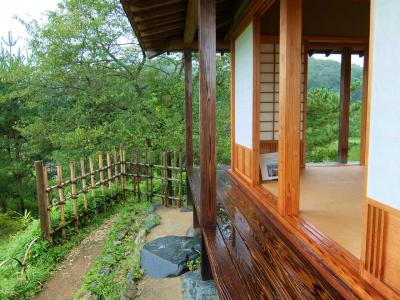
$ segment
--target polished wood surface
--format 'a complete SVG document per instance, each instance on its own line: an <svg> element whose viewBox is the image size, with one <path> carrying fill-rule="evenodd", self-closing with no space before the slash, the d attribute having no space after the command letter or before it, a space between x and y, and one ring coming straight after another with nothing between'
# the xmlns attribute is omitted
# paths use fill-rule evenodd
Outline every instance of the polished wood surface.
<svg viewBox="0 0 400 300"><path fill-rule="evenodd" d="M200 105L200 178L200 184L201 190L200 194L201 212L199 216L199 220L202 227L215 226L216 222L216 124L216 28L216 4L215 0L199 0L199 15L198 19L199 25L198 31L199 41L199 59Z"/></svg>
<svg viewBox="0 0 400 300"><path fill-rule="evenodd" d="M348 159L348 152L349 130L350 112L351 80L351 48L344 48L342 53L341 66L341 76L340 99L339 126L338 153L338 163L347 163Z"/></svg>
<svg viewBox="0 0 400 300"><path fill-rule="evenodd" d="M368 198L366 210L366 227L365 237L363 241L364 245L364 251L361 262L362 274L370 283L382 290L393 299L400 299L400 259L399 255L400 243L399 235L400 229L400 211Z"/></svg>
<svg viewBox="0 0 400 300"><path fill-rule="evenodd" d="M185 81L185 124L186 146L186 169L189 174L191 174L193 169L193 118L192 105L193 107L192 100L192 54L190 50L186 50L184 54L184 59Z"/></svg>
<svg viewBox="0 0 400 300"><path fill-rule="evenodd" d="M236 172L240 174L243 178L249 182L251 182L251 179L253 167L252 163L253 159L253 157L252 159L253 153L252 149L243 146L235 143L234 147L235 155L233 164Z"/></svg>
<svg viewBox="0 0 400 300"><path fill-rule="evenodd" d="M360 146L360 165L366 166L366 141L367 129L368 107L368 75L369 61L368 46L365 47L364 58L363 71L362 94L362 112Z"/></svg>
<svg viewBox="0 0 400 300"><path fill-rule="evenodd" d="M209 229L202 229L214 276L221 299L342 299L341 295L329 285L307 261L299 253L271 220L271 216L263 214L252 201L240 188L235 182L231 180L225 171L218 171L218 226L216 231ZM191 183L196 205L200 201L198 193L199 175L195 170Z"/></svg>
<svg viewBox="0 0 400 300"><path fill-rule="evenodd" d="M252 105L253 106L252 117L253 124L252 125L252 138L251 177L250 175L252 184L260 184L259 160L260 150L259 152L260 144L260 103L259 99L260 93L260 44L261 40L260 27L260 15L256 14L253 18L253 85Z"/></svg>
<svg viewBox="0 0 400 300"><path fill-rule="evenodd" d="M195 35L197 31L198 23L198 0L188 0L187 2L187 6L185 24L184 33L184 37L183 39L185 44L190 44L193 42Z"/></svg>
<svg viewBox="0 0 400 300"><path fill-rule="evenodd" d="M297 215L299 211L300 169L300 138L301 86L301 67L302 61L301 57L302 37L302 1L294 0L280 0L280 30L279 45L280 43L279 66L279 138L280 142L279 149L279 194L278 209L281 215Z"/></svg>
<svg viewBox="0 0 400 300"><path fill-rule="evenodd" d="M327 237L311 224L298 216L282 216L277 212L276 205L276 197L271 194L266 194L263 189L249 185L234 173L229 170L227 173L231 180L228 188L233 189L233 193L236 193L238 189L242 191L245 198L244 202L250 205L254 205L257 211L269 221L300 255L306 259L320 274L320 276L330 283L340 294L347 299L387 299L378 290L371 285L360 275L359 262L356 258L331 239Z"/></svg>

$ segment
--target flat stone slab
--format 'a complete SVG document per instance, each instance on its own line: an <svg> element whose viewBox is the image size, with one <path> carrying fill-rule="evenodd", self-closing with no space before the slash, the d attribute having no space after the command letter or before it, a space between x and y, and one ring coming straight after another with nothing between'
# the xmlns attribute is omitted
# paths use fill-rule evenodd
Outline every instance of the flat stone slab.
<svg viewBox="0 0 400 300"><path fill-rule="evenodd" d="M199 255L201 247L201 242L199 237L194 237L166 236L154 240L146 244L141 251L141 267L148 276L155 278L162 278L178 276L188 270L187 265L188 261L196 259Z"/></svg>
<svg viewBox="0 0 400 300"><path fill-rule="evenodd" d="M216 288L215 282L212 280L206 281L202 281L201 276L199 270L194 272L189 272L185 273L182 277L183 290L184 298L186 300L201 300L205 299L210 300L217 300L219 299Z"/></svg>

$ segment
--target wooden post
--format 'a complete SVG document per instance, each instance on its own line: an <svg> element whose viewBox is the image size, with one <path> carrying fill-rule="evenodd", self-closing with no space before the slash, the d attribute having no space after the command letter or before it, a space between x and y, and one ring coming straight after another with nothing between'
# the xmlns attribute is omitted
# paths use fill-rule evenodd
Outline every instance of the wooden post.
<svg viewBox="0 0 400 300"><path fill-rule="evenodd" d="M80 160L81 173L82 179L82 184L84 199L84 213L86 218L88 215L88 198L87 193L88 189L87 184L87 175L85 170L85 166L84 159L83 156Z"/></svg>
<svg viewBox="0 0 400 300"><path fill-rule="evenodd" d="M338 163L347 163L348 159L348 151L349 129L350 108L351 84L351 48L344 48L342 52L341 67L341 79L340 102L339 129L338 156Z"/></svg>
<svg viewBox="0 0 400 300"><path fill-rule="evenodd" d="M92 156L89 156L89 164L91 184L91 191L92 197L95 197L96 195L95 178L95 172L93 160ZM93 203L94 209L95 214L97 214L97 204L95 199L93 199Z"/></svg>
<svg viewBox="0 0 400 300"><path fill-rule="evenodd" d="M98 154L98 162L99 168L100 182L101 190L104 196L105 189L104 184L105 184L104 179L104 169L102 153L100 151Z"/></svg>
<svg viewBox="0 0 400 300"><path fill-rule="evenodd" d="M172 206L173 204L172 198L173 196L172 176L172 168L171 170L172 164L172 157L171 152L166 152L166 171L167 189L167 196L168 206Z"/></svg>
<svg viewBox="0 0 400 300"><path fill-rule="evenodd" d="M199 54L200 110L200 196L201 214L199 218L201 226L216 226L216 147L215 143L216 127L216 4L215 0L199 0L199 26L198 30L199 42Z"/></svg>
<svg viewBox="0 0 400 300"><path fill-rule="evenodd" d="M59 199L60 211L61 211L60 216L60 223L62 235L62 239L66 239L65 221L65 197L63 184L62 179L63 181L62 170L62 166L58 164L57 169L57 182L59 195Z"/></svg>
<svg viewBox="0 0 400 300"><path fill-rule="evenodd" d="M192 101L192 51L188 50L184 52L184 61L185 83L185 123L186 145L186 169L187 173L191 176L193 172L193 145L192 141L193 135L193 124Z"/></svg>
<svg viewBox="0 0 400 300"><path fill-rule="evenodd" d="M115 185L117 192L118 190L118 165L117 148L115 147L114 146L113 155L114 169Z"/></svg>
<svg viewBox="0 0 400 300"><path fill-rule="evenodd" d="M148 174L150 177L150 201L153 202L153 170L153 155L151 151L149 154L149 170Z"/></svg>
<svg viewBox="0 0 400 300"><path fill-rule="evenodd" d="M94 196L96 195L95 184L95 176L94 165L92 156L89 156L89 166L90 170L91 184L91 190L92 196Z"/></svg>
<svg viewBox="0 0 400 300"><path fill-rule="evenodd" d="M71 189L71 196L73 204L74 218L74 224L76 229L80 228L79 227L79 218L77 202L77 190L76 185L75 166L75 161L70 161L70 169Z"/></svg>
<svg viewBox="0 0 400 300"><path fill-rule="evenodd" d="M107 179L109 187L110 194L112 191L112 179L111 162L111 155L109 151L107 151L106 154L107 169L107 173L108 179Z"/></svg>
<svg viewBox="0 0 400 300"><path fill-rule="evenodd" d="M365 46L364 57L363 73L362 92L362 115L361 130L360 153L360 165L365 166L367 159L366 155L367 153L366 147L367 133L367 128L368 106L368 76L369 62L368 45Z"/></svg>
<svg viewBox="0 0 400 300"><path fill-rule="evenodd" d="M50 219L46 194L47 185L45 183L45 176L46 176L44 171L45 169L42 161L35 161L36 181L36 185L38 204L40 223L42 233L46 239L51 240L51 225L49 221Z"/></svg>
<svg viewBox="0 0 400 300"><path fill-rule="evenodd" d="M123 198L126 199L126 193L125 195L126 189L126 172L125 155L125 151L124 146L122 143L120 146L120 151L121 169L121 179L123 195Z"/></svg>
<svg viewBox="0 0 400 300"><path fill-rule="evenodd" d="M140 175L139 164L138 152L136 151L134 155L134 180L136 188L136 194L138 198L139 202L141 200L141 196L140 179Z"/></svg>
<svg viewBox="0 0 400 300"><path fill-rule="evenodd" d="M279 192L278 209L281 215L297 215L299 211L300 173L300 123L301 101L301 60L302 26L302 1L298 0L281 0L280 5L280 43L279 86L279 149L279 168L278 172L279 182Z"/></svg>
<svg viewBox="0 0 400 300"><path fill-rule="evenodd" d="M145 157L145 163L146 173L145 171L146 179L145 183L146 185L146 201L149 201L149 168L148 163L149 165L148 160L148 151L146 148Z"/></svg>
<svg viewBox="0 0 400 300"><path fill-rule="evenodd" d="M163 184L164 200L164 204L167 208L169 206L168 195L168 174L167 165L167 152L164 152L163 155Z"/></svg>
<svg viewBox="0 0 400 300"><path fill-rule="evenodd" d="M183 175L182 152L179 152L178 160L179 170L179 187L178 191L179 199L179 207L182 207L182 197L183 179Z"/></svg>
<svg viewBox="0 0 400 300"><path fill-rule="evenodd" d="M51 213L49 208L50 204L50 192L47 191L48 183L48 171L46 167L43 167L44 179L44 185L46 189L45 198L46 205L47 209L48 222L49 226L49 230L50 234L52 234L51 219ZM52 238L50 235L49 241L52 242Z"/></svg>

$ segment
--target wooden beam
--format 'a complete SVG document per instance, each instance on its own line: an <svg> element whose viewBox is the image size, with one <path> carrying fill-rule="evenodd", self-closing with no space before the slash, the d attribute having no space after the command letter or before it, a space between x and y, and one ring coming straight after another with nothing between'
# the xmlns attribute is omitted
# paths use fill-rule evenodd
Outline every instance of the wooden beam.
<svg viewBox="0 0 400 300"><path fill-rule="evenodd" d="M280 35L279 39L280 43L279 86L279 131L280 135L279 144L279 191L278 210L281 215L297 215L299 211L300 175L300 145L301 79L301 55L302 33L302 1L298 0L281 0L280 5Z"/></svg>
<svg viewBox="0 0 400 300"><path fill-rule="evenodd" d="M195 35L197 31L198 23L198 0L188 0L187 10L186 14L186 18L184 34L184 43L186 44L190 44L193 42Z"/></svg>
<svg viewBox="0 0 400 300"><path fill-rule="evenodd" d="M368 46L364 53L363 75L362 90L362 113L361 130L360 153L360 165L365 166L366 164L366 149L367 129L368 107L368 75L369 61Z"/></svg>
<svg viewBox="0 0 400 300"><path fill-rule="evenodd" d="M200 93L200 161L200 207L201 214L199 217L201 227L211 227L216 226L216 147L215 143L216 119L216 5L215 0L199 0L199 8L198 15L199 26L198 30L199 40L199 71Z"/></svg>
<svg viewBox="0 0 400 300"><path fill-rule="evenodd" d="M340 102L339 129L338 154L338 163L347 163L348 159L348 150L349 128L350 106L350 97L351 93L350 89L351 85L351 48L345 47L342 52L341 67L341 79Z"/></svg>
<svg viewBox="0 0 400 300"><path fill-rule="evenodd" d="M253 185L260 185L260 170L259 166L260 146L260 55L261 22L261 18L259 14L253 17L253 96L253 104L252 145L252 149L253 153L251 157L252 158L251 167L251 176Z"/></svg>
<svg viewBox="0 0 400 300"><path fill-rule="evenodd" d="M185 122L186 144L186 170L190 177L193 173L193 148L192 144L193 130L192 104L192 54L190 50L186 50L184 54L184 59L185 81Z"/></svg>

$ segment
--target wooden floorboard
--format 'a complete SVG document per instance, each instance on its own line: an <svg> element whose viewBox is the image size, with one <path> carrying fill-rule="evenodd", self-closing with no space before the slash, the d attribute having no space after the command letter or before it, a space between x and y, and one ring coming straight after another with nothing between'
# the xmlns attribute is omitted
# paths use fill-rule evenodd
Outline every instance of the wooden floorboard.
<svg viewBox="0 0 400 300"><path fill-rule="evenodd" d="M273 215L254 204L255 200L249 195L224 171L219 171L217 176L218 220L218 225L213 237L206 244L209 254L214 276L216 280L219 292L223 299L323 299L362 298L340 279L339 275L331 271L327 270L335 283L335 289L331 286L329 281L323 276L317 270L304 255L304 251L313 252L311 248L298 249L292 242L291 234L296 241L294 233L287 232L282 234L283 227ZM198 174L196 170L191 180L194 202L198 201L198 187L199 181ZM382 299L381 295L366 285L366 294L375 299ZM227 262L222 265L219 256L228 255L233 267L226 268ZM234 297L238 289L247 296ZM364 283L358 282L357 288L363 287ZM234 277L226 276L225 272L232 273ZM342 291L347 290L345 294L340 294L336 288ZM348 260L353 267L354 261ZM318 238L318 234L315 234L314 239ZM304 225L298 224L299 228ZM341 257L345 259L349 257Z"/></svg>

